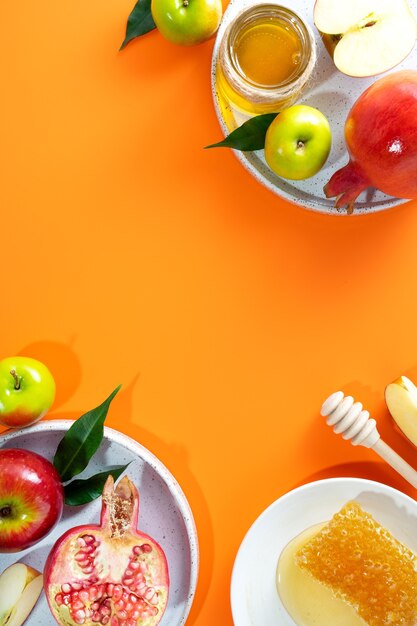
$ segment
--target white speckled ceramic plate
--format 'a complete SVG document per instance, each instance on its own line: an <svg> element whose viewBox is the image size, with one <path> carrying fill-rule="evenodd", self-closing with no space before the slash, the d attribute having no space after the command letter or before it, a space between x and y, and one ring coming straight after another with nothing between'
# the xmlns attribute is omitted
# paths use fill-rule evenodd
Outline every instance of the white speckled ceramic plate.
<svg viewBox="0 0 417 626"><path fill-rule="evenodd" d="M323 213L338 215L347 215L346 209L338 210L334 208L333 201L325 198L323 188L334 172L348 162L344 139L344 123L350 108L363 91L381 76L368 78L351 78L338 71L326 50L313 23L313 14L314 0L283 0L277 3L294 10L305 21L311 25L316 36L318 51L318 61L311 80L298 102L318 108L328 117L333 135L333 145L327 164L317 175L304 181L287 181L276 176L266 164L263 151L245 152L236 151L237 156L243 165L259 182L278 195L305 208ZM228 25L241 10L259 3L266 4L269 0L231 0L225 13L215 41L212 63L212 90L216 111L222 130L225 135L245 121L247 117L237 112L223 102L216 88L216 68L220 42ZM393 198L375 190L368 190L359 197L354 214L365 214L391 208L408 200ZM417 68L417 44L411 54L399 65L391 71ZM409 0L409 6L417 17L417 0Z"/></svg>
<svg viewBox="0 0 417 626"><path fill-rule="evenodd" d="M131 462L126 472L139 489L140 497L139 529L156 539L166 553L171 582L169 602L160 626L181 626L185 623L193 601L197 580L199 564L199 552L196 528L190 507L178 483L168 470L153 454L134 440L115 430L105 427L104 441L85 474L89 475L108 465L119 465ZM77 525L99 521L101 498L94 502L81 507L65 507L62 519L50 535L28 550L16 554L0 554L0 571L18 559L42 571L47 556L54 542L68 529ZM27 429L8 432L0 437L0 447L29 449L51 460L61 438L72 422L68 420L41 422ZM43 595L27 620L30 626L56 626Z"/></svg>
<svg viewBox="0 0 417 626"><path fill-rule="evenodd" d="M381 524L387 528L396 538L417 553L417 502L401 492L381 483L364 479L352 478L334 478L309 483L291 491L274 502L261 514L248 531L238 551L233 570L231 588L231 600L233 616L235 626L296 626L284 607L276 590L276 570L280 553L290 541L305 530L317 524L329 520L348 501L355 500Z"/></svg>

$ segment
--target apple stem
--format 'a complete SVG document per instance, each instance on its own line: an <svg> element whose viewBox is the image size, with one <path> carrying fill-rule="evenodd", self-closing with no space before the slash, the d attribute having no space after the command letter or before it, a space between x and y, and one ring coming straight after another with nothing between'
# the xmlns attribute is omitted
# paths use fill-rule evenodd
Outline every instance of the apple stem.
<svg viewBox="0 0 417 626"><path fill-rule="evenodd" d="M189 5L189 0L183 0L183 5L184 7L188 7Z"/></svg>
<svg viewBox="0 0 417 626"><path fill-rule="evenodd" d="M15 383L14 388L16 389L14 390L19 390L21 386L20 384L21 378L22 377L19 377L14 369L13 368L10 372L10 373L14 379Z"/></svg>

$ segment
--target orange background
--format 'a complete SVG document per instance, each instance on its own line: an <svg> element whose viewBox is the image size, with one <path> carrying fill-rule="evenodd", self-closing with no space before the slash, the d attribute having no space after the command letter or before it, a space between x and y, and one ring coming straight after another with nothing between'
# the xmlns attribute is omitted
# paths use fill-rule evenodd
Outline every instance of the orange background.
<svg viewBox="0 0 417 626"><path fill-rule="evenodd" d="M355 449L331 434L317 414L324 397L339 388L356 396L377 416L383 437L410 461L416 463L414 451L393 429L383 402L384 385L402 373L417 379L417 203L412 203L375 216L339 219L310 213L281 201L253 180L230 151L203 151L202 146L221 138L211 99L210 64L213 41L190 50L172 46L154 32L117 53L133 0L72 0L3 2L0 28L1 97L0 104L1 285L1 355L28 354L49 364L59 387L52 417L75 417L102 401L119 382L125 383L109 414L107 424L129 434L156 453L179 480L194 511L201 544L201 572L197 596L188 624L197 626L230 625L229 582L234 557L247 528L269 503L301 482L332 475L357 475L383 480L413 494L412 490L365 449Z"/></svg>

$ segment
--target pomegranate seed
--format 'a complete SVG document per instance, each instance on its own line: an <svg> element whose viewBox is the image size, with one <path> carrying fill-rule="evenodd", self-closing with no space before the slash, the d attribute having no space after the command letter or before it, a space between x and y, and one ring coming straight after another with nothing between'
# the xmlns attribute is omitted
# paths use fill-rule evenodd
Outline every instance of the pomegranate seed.
<svg viewBox="0 0 417 626"><path fill-rule="evenodd" d="M146 600L150 600L153 596L154 595L154 591L152 587L149 587L145 593L145 595L144 596Z"/></svg>
<svg viewBox="0 0 417 626"><path fill-rule="evenodd" d="M85 603L90 600L90 594L88 591L84 590L79 592L79 598Z"/></svg>
<svg viewBox="0 0 417 626"><path fill-rule="evenodd" d="M122 599L126 602L128 599L129 595L125 590L122 595Z"/></svg>
<svg viewBox="0 0 417 626"><path fill-rule="evenodd" d="M147 566L145 562L141 562L140 565L140 570L142 573L146 573L148 570Z"/></svg>
<svg viewBox="0 0 417 626"><path fill-rule="evenodd" d="M114 588L114 584L112 583L108 583L106 588L107 594L111 597L112 597Z"/></svg>
<svg viewBox="0 0 417 626"><path fill-rule="evenodd" d="M139 617L141 617L141 611L137 609L135 609L135 610L131 612L131 619L133 619L136 626L136 622Z"/></svg>
<svg viewBox="0 0 417 626"><path fill-rule="evenodd" d="M70 593L72 590L72 588L70 584L66 583L64 583L61 587L62 592L66 594Z"/></svg>
<svg viewBox="0 0 417 626"><path fill-rule="evenodd" d="M93 611L97 611L99 609L100 605L100 603L99 602L95 602L91 604L91 608Z"/></svg>
<svg viewBox="0 0 417 626"><path fill-rule="evenodd" d="M119 626L119 621L117 617L115 616L112 617L111 626Z"/></svg>
<svg viewBox="0 0 417 626"><path fill-rule="evenodd" d="M105 626L109 623L110 619L110 616L106 616L102 618L101 623L104 626ZM116 626L118 626L118 624L116 621Z"/></svg>
<svg viewBox="0 0 417 626"><path fill-rule="evenodd" d="M155 592L152 598L150 599L150 603L153 605L157 605L159 601L159 596L158 592Z"/></svg>
<svg viewBox="0 0 417 626"><path fill-rule="evenodd" d="M115 608L118 610L122 610L124 608L125 604L123 600L120 600L114 604Z"/></svg>
<svg viewBox="0 0 417 626"><path fill-rule="evenodd" d="M129 578L133 575L133 571L131 569L127 568L124 574L124 576Z"/></svg>
<svg viewBox="0 0 417 626"><path fill-rule="evenodd" d="M100 622L101 618L101 616L99 612L97 611L95 612L94 612L91 619L92 619L92 622Z"/></svg>
<svg viewBox="0 0 417 626"><path fill-rule="evenodd" d="M138 602L138 598L133 594L132 593L129 597L129 599L132 604L136 604Z"/></svg>
<svg viewBox="0 0 417 626"><path fill-rule="evenodd" d="M102 605L99 610L100 614L103 616L111 615L111 608L110 608L106 606Z"/></svg>
<svg viewBox="0 0 417 626"><path fill-rule="evenodd" d="M77 599L75 601L74 599L71 605L71 606L74 611L77 611L81 609L84 609L84 603ZM85 618L85 615L84 616Z"/></svg>
<svg viewBox="0 0 417 626"><path fill-rule="evenodd" d="M100 541L96 539L94 542L93 546L94 544L94 548L95 547L97 548L100 544L101 542Z"/></svg>
<svg viewBox="0 0 417 626"><path fill-rule="evenodd" d="M59 607L60 606L63 604L63 597L60 593L55 596L55 601Z"/></svg>
<svg viewBox="0 0 417 626"><path fill-rule="evenodd" d="M89 535L84 535L83 538L86 544L91 545L89 544L94 543L95 539L93 536Z"/></svg>
<svg viewBox="0 0 417 626"><path fill-rule="evenodd" d="M94 566L92 565L88 565L88 567L83 567L83 569L84 573L88 574L92 572L93 572L94 568Z"/></svg>
<svg viewBox="0 0 417 626"><path fill-rule="evenodd" d="M120 585L116 585L114 587L113 596L117 602L122 596L123 592L122 586Z"/></svg>
<svg viewBox="0 0 417 626"><path fill-rule="evenodd" d="M107 606L111 608L112 604L111 605L111 601L108 597L103 603L104 606Z"/></svg>
<svg viewBox="0 0 417 626"><path fill-rule="evenodd" d="M144 574L142 572L138 572L135 577L135 581L137 584L144 581Z"/></svg>
<svg viewBox="0 0 417 626"><path fill-rule="evenodd" d="M82 588L83 584L79 582L76 582L72 583L72 589L76 591L80 591Z"/></svg>
<svg viewBox="0 0 417 626"><path fill-rule="evenodd" d="M95 586L91 586L88 591L84 592L87 593L89 599L93 601L97 599L98 597L98 588Z"/></svg>
<svg viewBox="0 0 417 626"><path fill-rule="evenodd" d="M136 586L137 593L142 596L146 593L147 589L146 585L143 581L141 584Z"/></svg>
<svg viewBox="0 0 417 626"><path fill-rule="evenodd" d="M127 611L123 609L119 611L118 614L119 619L125 620L128 616Z"/></svg>
<svg viewBox="0 0 417 626"><path fill-rule="evenodd" d="M125 578L123 581L125 585L129 587L134 583L134 579L132 578Z"/></svg>
<svg viewBox="0 0 417 626"><path fill-rule="evenodd" d="M85 547L86 545L85 539L82 537L78 537L77 540L77 544L81 547Z"/></svg>
<svg viewBox="0 0 417 626"><path fill-rule="evenodd" d="M139 563L138 563L135 561L131 561L129 565L130 570L126 570L126 574L128 574L128 571L133 571L132 573L138 569L140 568Z"/></svg>
<svg viewBox="0 0 417 626"><path fill-rule="evenodd" d="M69 606L71 602L71 595L67 594L65 595L63 595L63 603L65 606Z"/></svg>
<svg viewBox="0 0 417 626"><path fill-rule="evenodd" d="M152 551L152 547L148 544L144 544L141 546L142 552L147 553L153 552Z"/></svg>
<svg viewBox="0 0 417 626"><path fill-rule="evenodd" d="M74 619L77 624L84 624L86 615L84 610L77 610L74 615Z"/></svg>
<svg viewBox="0 0 417 626"><path fill-rule="evenodd" d="M140 546L135 546L133 549L133 553L136 555L140 555L142 551Z"/></svg>
<svg viewBox="0 0 417 626"><path fill-rule="evenodd" d="M89 560L85 553L81 551L77 553L74 558L77 563L81 565L85 562L87 564Z"/></svg>

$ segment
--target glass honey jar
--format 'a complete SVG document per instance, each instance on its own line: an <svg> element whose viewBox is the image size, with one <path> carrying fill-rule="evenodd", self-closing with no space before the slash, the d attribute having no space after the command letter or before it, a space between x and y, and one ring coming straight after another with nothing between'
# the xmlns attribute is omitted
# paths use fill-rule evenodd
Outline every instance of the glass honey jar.
<svg viewBox="0 0 417 626"><path fill-rule="evenodd" d="M291 9L272 4L259 4L241 12L232 22L226 30L220 44L216 80L221 97L241 112L251 115L278 111L294 103L299 97L314 68L316 60L316 47L313 32Z"/></svg>

